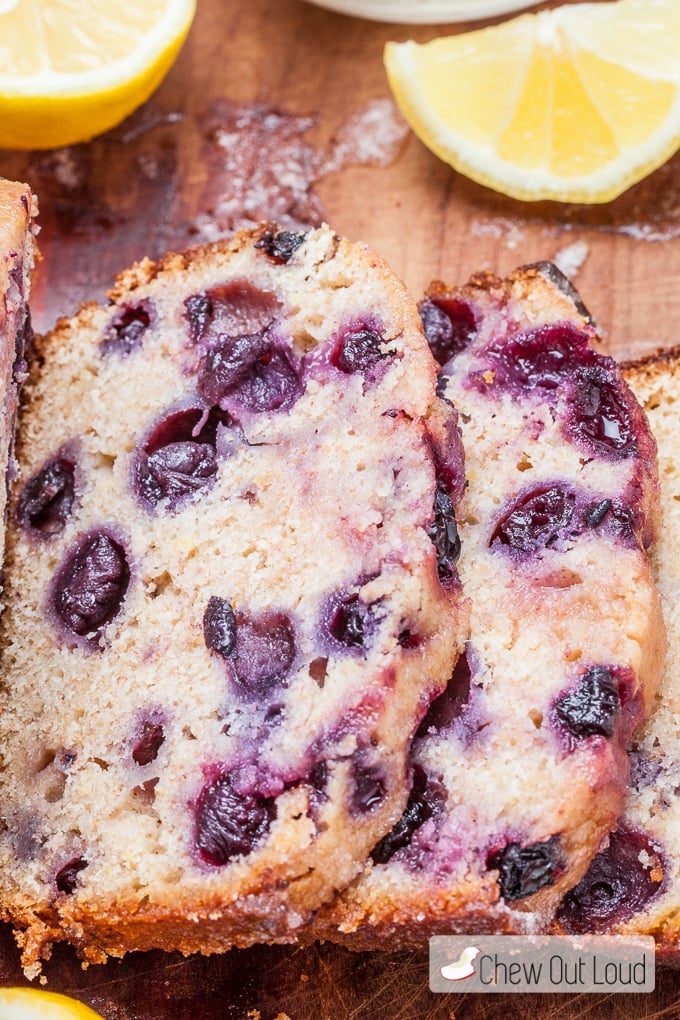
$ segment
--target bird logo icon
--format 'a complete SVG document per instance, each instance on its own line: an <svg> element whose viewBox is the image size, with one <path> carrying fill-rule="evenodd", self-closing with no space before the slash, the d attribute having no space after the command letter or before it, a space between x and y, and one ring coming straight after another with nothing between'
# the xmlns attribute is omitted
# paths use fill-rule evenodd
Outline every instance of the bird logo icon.
<svg viewBox="0 0 680 1020"><path fill-rule="evenodd" d="M442 977L447 980L458 981L475 975L475 969L473 962L481 951L479 947L471 946L464 949L456 961L441 968L440 972Z"/></svg>

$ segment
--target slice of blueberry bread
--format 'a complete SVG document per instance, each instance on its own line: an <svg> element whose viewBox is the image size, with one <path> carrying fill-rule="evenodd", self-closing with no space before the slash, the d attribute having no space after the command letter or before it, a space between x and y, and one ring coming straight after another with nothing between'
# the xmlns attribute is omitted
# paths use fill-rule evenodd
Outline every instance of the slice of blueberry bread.
<svg viewBox="0 0 680 1020"><path fill-rule="evenodd" d="M566 931L622 932L656 936L659 953L680 960L680 713L680 563L677 552L680 539L680 466L678 455L680 436L680 348L625 366L626 379L646 411L658 445L662 523L653 561L668 631L668 645L665 673L651 716L634 739L630 753L631 769L630 788L620 823L603 842L603 846L579 885L567 895L558 915L559 926Z"/></svg>
<svg viewBox="0 0 680 1020"><path fill-rule="evenodd" d="M0 464L8 468L7 477L12 478L16 470L13 455L13 441L19 388L26 377L28 348L31 340L31 326L28 302L35 255L33 227L33 216L36 210L31 190L26 184L0 179L0 393L2 397L2 408L0 412ZM7 490L4 482L0 487L0 564L2 563L7 499Z"/></svg>
<svg viewBox="0 0 680 1020"><path fill-rule="evenodd" d="M433 704L417 732L411 751L412 789L406 811L394 829L374 847L368 869L316 921L317 934L358 947L419 945L432 933L545 930L564 893L582 877L601 840L619 815L628 777L627 743L653 700L663 661L664 627L647 553L655 533L658 499L654 444L644 416L613 361L594 350L595 330L578 296L554 267L542 264L521 269L503 281L483 274L458 291L436 286L419 308L433 352L441 365L440 390L459 410L465 451L467 487L460 511L460 578L472 604L470 639L444 693Z"/></svg>
<svg viewBox="0 0 680 1020"><path fill-rule="evenodd" d="M14 487L8 545L8 579L0 726L0 899L4 916L18 927L29 974L53 940L70 939L90 961L150 946L207 953L262 940L292 940L311 912L353 878L372 848L400 817L407 801L408 745L431 700L445 687L468 627L457 574L454 508L464 484L456 413L436 396L436 371L414 304L382 261L324 227L302 236L263 230L152 264L146 260L121 276L106 307L87 306L38 344L39 365L29 382L20 443L21 482Z"/></svg>

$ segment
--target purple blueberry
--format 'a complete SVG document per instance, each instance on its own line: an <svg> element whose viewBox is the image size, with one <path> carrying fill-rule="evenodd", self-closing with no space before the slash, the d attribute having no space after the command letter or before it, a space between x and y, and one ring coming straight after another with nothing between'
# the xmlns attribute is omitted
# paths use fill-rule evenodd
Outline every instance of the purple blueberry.
<svg viewBox="0 0 680 1020"><path fill-rule="evenodd" d="M523 555L532 553L540 549L561 546L565 538L573 536L574 530L570 528L574 515L576 500L575 494L559 486L532 491L519 497L514 504L498 521L491 535L489 543L491 547L499 544Z"/></svg>
<svg viewBox="0 0 680 1020"><path fill-rule="evenodd" d="M371 323L357 323L343 329L335 339L332 352L330 358L331 364L345 374L366 373L388 355L381 351L381 346L384 342L384 327Z"/></svg>
<svg viewBox="0 0 680 1020"><path fill-rule="evenodd" d="M57 570L52 582L51 601L58 618L68 632L86 639L89 644L96 646L104 628L119 614L130 580L130 571L123 548L112 536L104 532L94 532L82 539L66 556Z"/></svg>
<svg viewBox="0 0 680 1020"><path fill-rule="evenodd" d="M445 582L457 577L457 573L455 565L460 555L461 547L453 503L448 493L439 483L436 489L434 503L434 517L428 528L428 534L435 548L437 561L438 575L441 581Z"/></svg>
<svg viewBox="0 0 680 1020"><path fill-rule="evenodd" d="M606 359L600 359L597 364L587 365L578 369L571 380L571 403L566 428L568 434L585 443L586 447L601 456L618 458L632 455L637 452L637 439L633 417L618 376Z"/></svg>
<svg viewBox="0 0 680 1020"><path fill-rule="evenodd" d="M306 235L302 233L296 233L285 231L274 232L267 229L255 244L256 248L263 251L276 262L285 263L289 262L295 252L304 242Z"/></svg>
<svg viewBox="0 0 680 1020"><path fill-rule="evenodd" d="M351 650L361 651L367 648L373 636L376 626L375 612L376 603L367 604L360 597L358 591L348 591L343 589L330 595L321 609L321 630L331 651L340 652Z"/></svg>
<svg viewBox="0 0 680 1020"><path fill-rule="evenodd" d="M445 690L431 704L416 733L416 737L423 738L433 733L439 733L452 727L454 723L463 713L470 700L472 677L467 655L463 653L458 660Z"/></svg>
<svg viewBox="0 0 680 1020"><path fill-rule="evenodd" d="M459 299L443 297L430 297L419 304L419 311L426 338L435 360L442 366L454 356L464 350L475 336L477 329L475 314L468 303Z"/></svg>
<svg viewBox="0 0 680 1020"><path fill-rule="evenodd" d="M393 828L374 848L371 853L372 860L377 864L387 863L397 852L409 846L413 835L425 822L443 811L446 799L444 790L440 783L430 780L422 767L416 764L413 771L413 784L404 814Z"/></svg>
<svg viewBox="0 0 680 1020"><path fill-rule="evenodd" d="M125 305L118 309L107 328L100 345L100 350L103 356L117 355L125 357L141 346L143 336L156 316L152 303L147 299L136 305Z"/></svg>
<svg viewBox="0 0 680 1020"><path fill-rule="evenodd" d="M580 330L570 323L547 324L529 331L491 342L487 348L488 357L495 374L496 383L530 390L536 388L554 390L559 386L580 367L593 364L598 355L589 347L590 334Z"/></svg>
<svg viewBox="0 0 680 1020"><path fill-rule="evenodd" d="M237 627L236 618L231 605L228 600L215 596L211 596L203 617L203 630L206 647L211 651L215 652L223 658L229 658L236 647Z"/></svg>
<svg viewBox="0 0 680 1020"><path fill-rule="evenodd" d="M452 402L449 397L447 392L450 381L450 376L441 371L440 370L436 384L436 396L452 406L453 406Z"/></svg>
<svg viewBox="0 0 680 1020"><path fill-rule="evenodd" d="M285 712L285 702L275 702L267 705L264 715L264 722L271 727L275 726L283 720Z"/></svg>
<svg viewBox="0 0 680 1020"><path fill-rule="evenodd" d="M196 809L195 844L203 861L214 866L222 866L237 856L249 854L264 840L276 815L276 804L274 798L259 796L256 792L244 794L235 789L231 774L222 774L204 787L199 796Z"/></svg>
<svg viewBox="0 0 680 1020"><path fill-rule="evenodd" d="M577 686L559 697L554 704L551 715L553 724L566 730L568 734L580 740L596 735L608 738L612 736L621 707L621 698L618 679L610 668L599 666L593 666L583 673Z"/></svg>
<svg viewBox="0 0 680 1020"><path fill-rule="evenodd" d="M208 489L215 483L218 467L216 446L220 429L224 431L232 423L227 415L215 409L208 414L204 408L189 408L167 414L138 447L133 458L133 482L141 500L148 508L155 508L161 500L167 501L167 509L172 510L197 493Z"/></svg>
<svg viewBox="0 0 680 1020"><path fill-rule="evenodd" d="M285 613L275 611L252 617L239 612L236 616L236 640L235 651L230 657L236 680L247 691L261 697L269 693L274 688L285 686L291 672L296 654L295 634L291 621Z"/></svg>
<svg viewBox="0 0 680 1020"><path fill-rule="evenodd" d="M404 650L411 650L419 648L423 642L423 638L419 633L415 632L408 627L404 627L398 634L398 643Z"/></svg>
<svg viewBox="0 0 680 1020"><path fill-rule="evenodd" d="M366 814L383 802L386 792L386 784L384 775L381 769L374 765L367 765L360 760L355 760L352 765L351 776L352 789L350 803L352 812L356 814Z"/></svg>
<svg viewBox="0 0 680 1020"><path fill-rule="evenodd" d="M56 753L54 761L55 767L62 771L68 771L73 765L76 762L78 755L75 750L67 748L62 748Z"/></svg>
<svg viewBox="0 0 680 1020"><path fill-rule="evenodd" d="M596 855L584 877L564 898L557 916L564 928L571 933L599 933L607 931L613 925L624 923L637 912L645 909L664 886L664 866L660 848L643 832L620 828L610 834L608 847Z"/></svg>
<svg viewBox="0 0 680 1020"><path fill-rule="evenodd" d="M370 611L360 600L357 593L349 596L337 605L334 615L329 625L329 629L333 638L341 644L347 647L362 647L364 643L364 623Z"/></svg>
<svg viewBox="0 0 680 1020"><path fill-rule="evenodd" d="M321 794L325 791L328 778L328 763L324 760L320 760L314 764L310 772L308 781L316 793Z"/></svg>
<svg viewBox="0 0 680 1020"><path fill-rule="evenodd" d="M503 848L490 853L487 858L487 867L499 870L499 884L502 897L507 901L517 901L537 892L543 887L552 885L564 867L560 846L559 836L555 835L546 841L541 841L525 846L517 842L510 842Z"/></svg>
<svg viewBox="0 0 680 1020"><path fill-rule="evenodd" d="M246 280L234 280L201 293L192 295L185 300L185 315L192 345L223 336L238 336L254 334L267 329L280 311L280 303L275 294L261 290Z"/></svg>
<svg viewBox="0 0 680 1020"><path fill-rule="evenodd" d="M213 313L213 304L207 294L198 294L188 297L185 301L185 314L189 327L189 332L192 343L197 343L206 333L211 321Z"/></svg>
<svg viewBox="0 0 680 1020"><path fill-rule="evenodd" d="M431 446L434 458L436 483L449 497L454 504L462 498L465 488L464 452L461 433L458 424L457 414L453 412L446 415L443 431L439 433L428 432L428 440Z"/></svg>
<svg viewBox="0 0 680 1020"><path fill-rule="evenodd" d="M584 526L592 530L599 529L601 533L622 541L630 545L637 543L642 544L644 525L641 515L628 504L618 500L603 499L585 507L583 513Z"/></svg>
<svg viewBox="0 0 680 1020"><path fill-rule="evenodd" d="M198 380L198 391L209 404L227 407L231 402L252 412L267 412L290 409L302 392L299 365L291 349L274 341L266 330L256 334L239 336L222 336L201 359Z"/></svg>
<svg viewBox="0 0 680 1020"><path fill-rule="evenodd" d="M612 500L607 498L593 504L586 509L585 520L588 527L593 529L599 526L605 519L612 507Z"/></svg>
<svg viewBox="0 0 680 1020"><path fill-rule="evenodd" d="M88 861L80 856L72 859L59 870L56 876L56 887L59 892L69 895L75 891L78 883L78 874L88 866Z"/></svg>
<svg viewBox="0 0 680 1020"><path fill-rule="evenodd" d="M190 442L181 442L167 445L145 458L145 472L141 475L140 488L146 501L156 504L162 499L169 499L169 506L175 506L179 500L209 486L214 480L217 470L217 461L215 451L209 445Z"/></svg>
<svg viewBox="0 0 680 1020"><path fill-rule="evenodd" d="M63 529L72 511L75 498L75 462L66 456L58 456L44 465L25 485L18 500L16 515L18 523L27 530L34 531L46 536L53 536Z"/></svg>
<svg viewBox="0 0 680 1020"><path fill-rule="evenodd" d="M520 556L528 556L546 548L562 551L585 531L592 530L630 544L638 543L642 522L631 507L622 501L606 498L590 502L585 501L584 495L558 481L520 494L514 502L500 517L491 534L489 546L496 549L506 548Z"/></svg>
<svg viewBox="0 0 680 1020"><path fill-rule="evenodd" d="M153 720L144 720L139 737L132 750L132 757L137 765L146 766L155 760L164 741L164 729L161 723Z"/></svg>
<svg viewBox="0 0 680 1020"><path fill-rule="evenodd" d="M636 429L631 408L614 362L598 354L589 345L591 332L577 329L572 323L556 323L492 341L486 348L489 367L493 371L495 384L522 391L535 389L554 390L562 387L567 397L567 414L565 428L568 435L597 455L612 458L626 457L637 452ZM485 386L486 373L480 373L477 384Z"/></svg>

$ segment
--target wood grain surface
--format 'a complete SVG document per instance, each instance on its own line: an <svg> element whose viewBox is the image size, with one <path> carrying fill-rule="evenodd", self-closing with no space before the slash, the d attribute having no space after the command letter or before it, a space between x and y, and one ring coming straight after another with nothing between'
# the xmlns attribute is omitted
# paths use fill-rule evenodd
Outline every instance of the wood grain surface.
<svg viewBox="0 0 680 1020"><path fill-rule="evenodd" d="M391 263L417 296L434 277L457 283L483 267L503 273L520 264L558 256L568 266L612 353L624 358L680 342L680 155L613 203L600 207L519 204L471 183L440 162L408 132L390 165L351 165L351 144L340 169L329 170L328 157L349 119L390 96L380 56L386 40L425 39L460 27L391 26L331 14L297 0L198 0L197 19L178 62L155 97L122 126L93 142L66 150L30 153L0 152L0 175L28 181L39 194L42 260L33 298L34 321L41 331L85 300L100 299L118 272L137 257L153 257L223 233L243 217L285 215L293 222L327 220L338 231L372 246ZM83 971L71 950L61 946L45 968L49 988L77 995L111 1020L237 1020L482 1020L513 1016L537 1019L680 1017L680 972L660 969L655 993L644 996L442 996L429 993L425 954L353 954L328 945L310 949L258 948L206 959L147 953ZM23 983L12 935L0 928L0 984ZM261 188L249 206L240 192L230 204L237 182L259 176ZM354 136L355 156L362 162L373 133L366 123ZM291 169L296 183L288 195L283 178ZM250 131L246 148L239 150L239 130Z"/></svg>

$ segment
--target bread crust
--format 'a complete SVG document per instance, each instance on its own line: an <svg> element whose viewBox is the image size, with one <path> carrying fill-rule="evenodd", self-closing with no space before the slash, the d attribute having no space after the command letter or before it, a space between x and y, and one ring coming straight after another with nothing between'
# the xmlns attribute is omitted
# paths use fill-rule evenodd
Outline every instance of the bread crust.
<svg viewBox="0 0 680 1020"><path fill-rule="evenodd" d="M34 239L37 202L28 185L0 178L0 393L4 394L0 411L0 463L3 467L3 472L11 477L16 473L13 448L19 389L25 379L32 335L28 305L32 273L38 254ZM0 564L4 554L4 524L6 513L6 484L0 485L0 520L4 523L0 534Z"/></svg>

